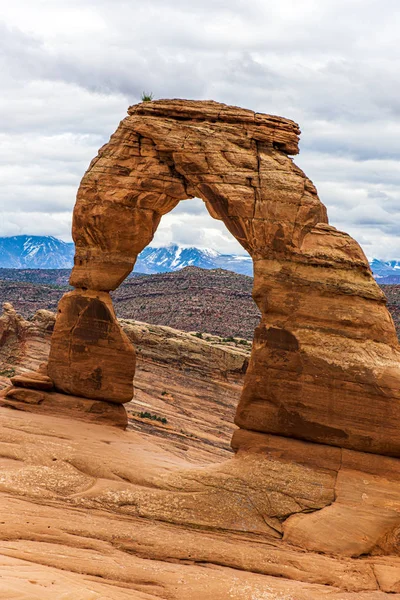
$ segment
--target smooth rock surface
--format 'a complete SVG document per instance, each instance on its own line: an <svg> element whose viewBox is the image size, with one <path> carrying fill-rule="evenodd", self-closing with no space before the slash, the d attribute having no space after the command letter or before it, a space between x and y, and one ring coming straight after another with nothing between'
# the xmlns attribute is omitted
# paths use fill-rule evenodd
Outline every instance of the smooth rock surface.
<svg viewBox="0 0 400 600"><path fill-rule="evenodd" d="M4 517L0 522L0 598L34 599L76 597L86 600L142 598L148 600L199 598L203 600L234 598L238 600L283 600L379 600L400 598L400 550L394 543L400 526L400 477L398 460L262 434L248 434L258 439L246 440L255 451L246 449L243 441L235 457L221 462L216 453L213 462L178 448L172 437L133 431L123 432L115 428L47 415L13 411L0 407L0 511ZM196 450L196 439L187 441Z"/></svg>
<svg viewBox="0 0 400 600"><path fill-rule="evenodd" d="M30 371L10 378L13 386L41 390L48 391L53 389L53 382L50 377L45 374L38 372Z"/></svg>
<svg viewBox="0 0 400 600"><path fill-rule="evenodd" d="M37 391L33 389L13 387L0 391L0 406L30 413L35 413L51 415L57 414L60 417L65 417L93 423L100 423L121 428L126 429L128 422L128 417L125 409L122 405L106 402L92 400L85 398L54 392Z"/></svg>

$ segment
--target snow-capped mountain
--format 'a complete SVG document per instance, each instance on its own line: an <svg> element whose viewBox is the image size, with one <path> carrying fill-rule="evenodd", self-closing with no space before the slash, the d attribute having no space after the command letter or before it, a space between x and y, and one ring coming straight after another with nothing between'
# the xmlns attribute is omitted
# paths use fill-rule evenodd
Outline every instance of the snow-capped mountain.
<svg viewBox="0 0 400 600"><path fill-rule="evenodd" d="M155 273L175 271L188 266L195 266L207 269L215 268L214 260L219 254L213 250L202 250L195 248L186 248L174 244L167 247L161 247L157 248L149 246L142 251L137 260L135 267L135 271L143 273Z"/></svg>
<svg viewBox="0 0 400 600"><path fill-rule="evenodd" d="M400 283L400 260L394 260L384 261L374 258L370 263L371 269L378 283L389 284L396 284Z"/></svg>
<svg viewBox="0 0 400 600"><path fill-rule="evenodd" d="M0 237L0 267L9 268L50 268L54 269L65 268L71 268L73 264L74 248L74 244L64 242L52 236L33 236L22 235L10 237Z"/></svg>
<svg viewBox="0 0 400 600"><path fill-rule="evenodd" d="M250 255L223 254L211 249L202 249L194 247L183 247L177 244L172 244L166 247L146 247L138 257L135 267L135 273L152 274L177 271L185 267L192 266L208 269L221 268L249 276L253 276L253 265ZM10 237L0 237L0 268L35 269L68 269L73 267L74 244L64 242L52 236L32 236L23 235ZM400 284L400 260L383 261L375 258L369 264L378 283L389 284Z"/></svg>
<svg viewBox="0 0 400 600"><path fill-rule="evenodd" d="M135 267L135 273L151 274L175 271L188 266L194 266L206 269L220 268L251 276L253 271L251 256L243 256L223 254L211 249L188 248L173 244L167 247L146 247L138 257ZM0 237L0 267L7 268L57 269L62 268L73 268L74 244L64 242L51 236L30 236L22 235L11 237Z"/></svg>
<svg viewBox="0 0 400 600"><path fill-rule="evenodd" d="M175 271L179 270L185 267L192 266L208 269L213 269L220 268L230 270L239 273L252 276L253 272L253 265L250 256L234 255L222 254L212 249L201 249L194 247L185 248L176 244L173 244L167 247L162 247L158 248L150 247L145 248L139 256L135 266L135 272L150 274Z"/></svg>

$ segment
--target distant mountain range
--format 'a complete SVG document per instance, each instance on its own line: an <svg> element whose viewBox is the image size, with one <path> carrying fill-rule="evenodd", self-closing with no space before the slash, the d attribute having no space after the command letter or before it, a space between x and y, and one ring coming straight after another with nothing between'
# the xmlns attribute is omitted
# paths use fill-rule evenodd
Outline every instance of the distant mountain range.
<svg viewBox="0 0 400 600"><path fill-rule="evenodd" d="M185 267L192 266L199 267L205 269L215 269L219 268L232 271L241 274L253 276L253 264L250 256L223 254L211 249L200 249L193 247L186 248L175 244L165 247L146 247L138 257L135 267L135 271L139 273L150 274L172 272L177 271Z"/></svg>
<svg viewBox="0 0 400 600"><path fill-rule="evenodd" d="M253 276L253 264L250 256L244 255L223 254L211 249L201 249L194 247L188 248L175 244L165 247L146 247L138 257L135 267L135 273L151 274L173 272L188 266L193 266L205 269L223 269L246 275ZM0 237L0 268L27 269L69 269L73 267L74 244L64 242L52 236L22 236ZM370 263L375 278L381 284L400 284L400 260L394 260L384 261L374 258Z"/></svg>
<svg viewBox="0 0 400 600"><path fill-rule="evenodd" d="M370 263L371 268L375 278L379 284L400 284L400 261L398 260L382 261L378 259L374 258Z"/></svg>
<svg viewBox="0 0 400 600"><path fill-rule="evenodd" d="M52 236L33 236L21 235L10 237L0 237L0 267L7 268L28 268L36 269L38 268L49 269L71 268L73 264L74 250L74 243L66 243Z"/></svg>
<svg viewBox="0 0 400 600"><path fill-rule="evenodd" d="M188 266L194 266L206 269L213 269L220 268L251 276L253 272L253 266L250 256L245 256L222 254L210 249L187 248L174 244L167 247L146 247L138 257L135 267L135 273L152 274L177 271ZM22 236L0 237L0 268L31 269L69 269L73 267L74 244L64 242L51 236Z"/></svg>

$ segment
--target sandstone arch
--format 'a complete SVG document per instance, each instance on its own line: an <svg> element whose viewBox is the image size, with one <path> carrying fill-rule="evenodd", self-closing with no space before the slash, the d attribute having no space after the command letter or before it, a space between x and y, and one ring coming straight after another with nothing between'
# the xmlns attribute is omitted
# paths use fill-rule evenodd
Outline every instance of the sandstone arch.
<svg viewBox="0 0 400 600"><path fill-rule="evenodd" d="M222 219L229 230L250 253L254 263L254 296L263 316L255 335L252 356L236 418L240 429L233 438L234 447L255 443L252 431L261 431L370 452L399 456L400 392L399 348L393 324L385 305L384 295L375 283L362 250L351 237L329 226L325 209L313 185L288 155L297 154L299 127L291 121L211 102L174 100L144 103L131 107L115 133L92 162L81 183L74 212L73 234L76 245L75 265L70 282L76 289L61 300L47 369L58 391L120 403L131 399L135 352L118 326L108 292L116 288L132 269L138 253L150 242L162 216L180 201L197 195L203 199L212 217Z"/></svg>

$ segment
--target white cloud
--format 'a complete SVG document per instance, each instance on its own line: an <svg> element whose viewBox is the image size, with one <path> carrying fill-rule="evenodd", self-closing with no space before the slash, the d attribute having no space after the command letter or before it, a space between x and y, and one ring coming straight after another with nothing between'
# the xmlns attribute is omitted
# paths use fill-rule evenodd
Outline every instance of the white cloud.
<svg viewBox="0 0 400 600"><path fill-rule="evenodd" d="M3 7L0 28L0 67L2 74L2 93L0 99L0 206L3 216L0 225L0 236L22 233L50 233L68 240L72 208L78 183L95 151L109 138L129 105L138 101L142 91L152 91L156 97L211 98L269 113L284 115L299 122L303 132L298 163L315 182L333 224L357 237L369 257L400 258L399 135L400 98L398 33L400 22L400 7L397 0L232 0L147 0L37 0L14 0ZM240 249L220 222L212 221L197 202L186 202L163 218L157 238L162 242L191 240L229 252Z"/></svg>
<svg viewBox="0 0 400 600"><path fill-rule="evenodd" d="M218 250L223 253L236 254L245 254L244 249L228 231L225 226L221 221L213 219L208 213L204 203L201 199L195 198L180 203L173 211L163 216L160 224L153 241L151 245L158 246L168 245L171 243L178 243L187 247L213 248Z"/></svg>

